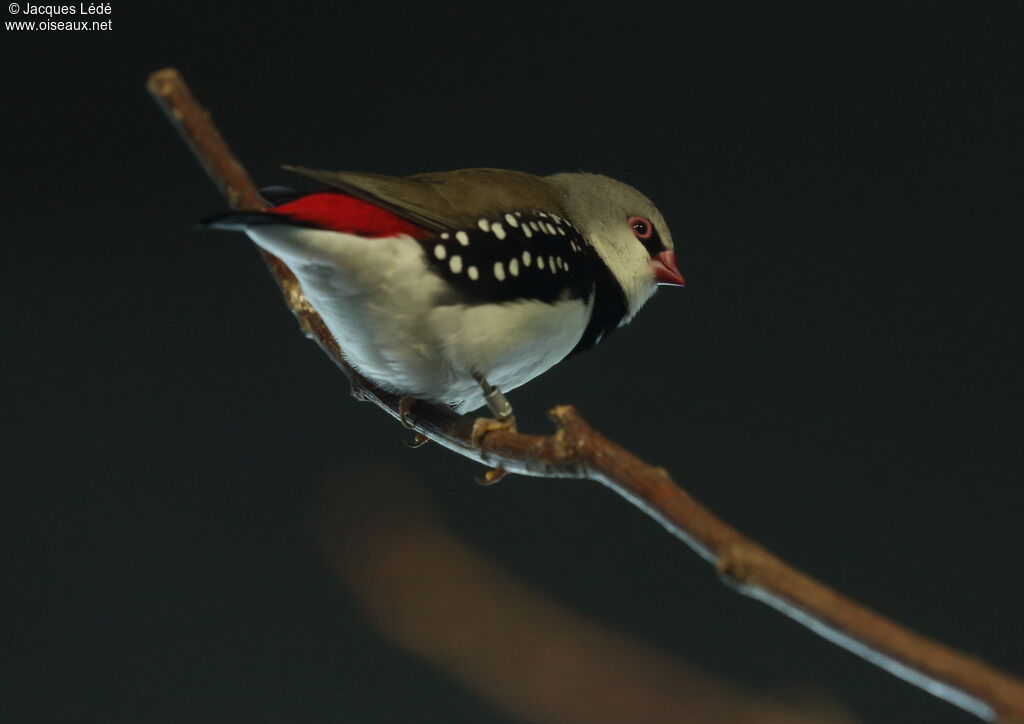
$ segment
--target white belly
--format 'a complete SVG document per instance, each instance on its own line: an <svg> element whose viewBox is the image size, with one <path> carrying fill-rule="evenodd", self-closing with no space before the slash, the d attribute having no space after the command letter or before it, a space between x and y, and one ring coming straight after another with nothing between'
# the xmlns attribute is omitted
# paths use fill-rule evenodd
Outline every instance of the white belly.
<svg viewBox="0 0 1024 724"><path fill-rule="evenodd" d="M452 299L447 286L427 267L420 244L409 236L369 239L335 232L282 226L252 227L247 233L258 245L286 261L298 279L310 304L316 309L354 367L383 388L402 394L455 406L458 412L473 410L485 403L473 373L481 374L492 384L507 392L527 382L563 359L579 341L591 313L582 300L563 300L552 304L528 300L489 304L466 304Z"/></svg>

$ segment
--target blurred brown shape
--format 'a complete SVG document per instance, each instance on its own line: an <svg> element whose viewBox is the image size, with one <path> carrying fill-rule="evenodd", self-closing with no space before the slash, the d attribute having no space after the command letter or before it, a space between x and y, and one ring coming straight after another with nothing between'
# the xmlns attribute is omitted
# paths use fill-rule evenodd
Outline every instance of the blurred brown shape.
<svg viewBox="0 0 1024 724"><path fill-rule="evenodd" d="M636 723L687 722L691 724L812 724L854 722L851 716L819 702L788 704L752 694L702 672L628 636L616 633L571 611L524 585L446 530L429 500L404 472L376 466L327 481L317 523L330 566L347 585L372 625L384 636L524 721L552 723Z"/></svg>

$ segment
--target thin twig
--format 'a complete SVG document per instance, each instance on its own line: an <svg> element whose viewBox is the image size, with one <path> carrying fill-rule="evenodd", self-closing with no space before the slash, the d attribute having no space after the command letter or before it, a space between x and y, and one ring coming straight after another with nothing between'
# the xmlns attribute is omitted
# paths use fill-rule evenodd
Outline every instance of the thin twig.
<svg viewBox="0 0 1024 724"><path fill-rule="evenodd" d="M839 644L885 670L985 720L1009 724L1024 724L1024 681L1001 672L983 662L913 632L838 593L793 568L719 519L675 484L666 470L648 464L592 429L571 406L559 406L549 413L559 429L550 437L500 431L489 432L477 449L471 442L472 419L422 402L406 418L416 431L463 456L513 472L534 476L596 479L638 506L716 567L723 580L743 594L762 601L833 642ZM164 69L149 76L148 88L235 210L258 210L265 207L254 185L176 69ZM397 419L399 398L372 385L348 365L336 341L304 297L296 279L279 259L263 254L289 305L307 335L313 337L349 378L356 399L371 401Z"/></svg>

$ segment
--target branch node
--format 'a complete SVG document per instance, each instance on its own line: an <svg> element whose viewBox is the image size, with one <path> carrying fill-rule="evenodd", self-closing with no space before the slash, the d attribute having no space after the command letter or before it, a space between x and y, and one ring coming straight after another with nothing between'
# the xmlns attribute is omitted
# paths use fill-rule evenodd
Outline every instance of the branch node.
<svg viewBox="0 0 1024 724"><path fill-rule="evenodd" d="M759 546L752 546L741 540L724 543L717 551L716 569L719 575L732 585L739 587L745 586L752 580L764 561L764 557Z"/></svg>

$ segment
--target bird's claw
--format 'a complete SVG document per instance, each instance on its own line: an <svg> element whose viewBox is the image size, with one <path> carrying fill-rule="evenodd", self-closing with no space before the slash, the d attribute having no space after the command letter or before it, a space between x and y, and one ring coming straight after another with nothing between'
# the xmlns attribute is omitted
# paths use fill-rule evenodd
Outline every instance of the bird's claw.
<svg viewBox="0 0 1024 724"><path fill-rule="evenodd" d="M487 470L482 477L474 477L475 482L482 486L488 486L496 483L503 479L508 473L504 468L499 467L497 468Z"/></svg>
<svg viewBox="0 0 1024 724"><path fill-rule="evenodd" d="M429 438L425 435L417 432L413 437L413 438L405 440L406 446L413 449L418 448L429 442Z"/></svg>
<svg viewBox="0 0 1024 724"><path fill-rule="evenodd" d="M407 415L411 412L413 405L417 402L417 398L410 396L404 396L400 399L398 407L399 421L406 429L414 429L407 419Z"/></svg>
<svg viewBox="0 0 1024 724"><path fill-rule="evenodd" d="M503 420L498 420L490 418L477 418L474 422L470 438L472 446L477 449L481 447L484 437L493 431L517 432L515 419L512 415ZM498 482L505 477L508 473L503 467L497 467L486 471L483 476L474 478L477 483L484 486L491 485Z"/></svg>
<svg viewBox="0 0 1024 724"><path fill-rule="evenodd" d="M419 448L428 442L429 438L420 432L416 432L414 427L408 421L407 416L418 399L411 396L403 396L399 402L398 408L399 422L407 429L412 430L416 433L412 438L405 441L406 445L411 448Z"/></svg>

